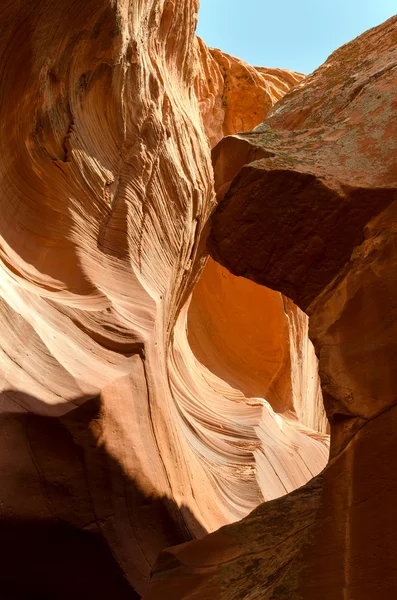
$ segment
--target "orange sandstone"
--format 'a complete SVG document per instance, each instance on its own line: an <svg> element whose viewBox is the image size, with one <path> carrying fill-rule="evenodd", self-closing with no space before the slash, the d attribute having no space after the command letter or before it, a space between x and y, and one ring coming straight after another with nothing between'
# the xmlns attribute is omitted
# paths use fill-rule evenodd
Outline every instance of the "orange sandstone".
<svg viewBox="0 0 397 600"><path fill-rule="evenodd" d="M189 300L206 260L208 221L216 205L209 145L228 133L254 126L299 75L273 70L254 69L217 51L210 51L194 36L198 6L196 0L131 0L71 2L6 0L1 5L0 179L2 183L0 237L0 316L2 327L0 347L0 417L1 439L0 531L8 553L0 565L0 596L50 596L138 598L147 591L151 568L162 548L190 540L243 517L265 499L275 498L305 483L325 465L328 446L315 376L315 359L306 337L307 320L277 294L262 291L246 292L268 303L272 324L261 344L278 348L274 366L251 351L235 380L216 372L216 359L206 366L200 362L199 344L233 343L224 328L211 339L194 342L197 358L190 348L187 333L197 339L200 323L194 323L194 307L206 305L206 295ZM247 285L228 276L239 297ZM236 339L237 357L249 341ZM238 331L245 323L239 314L232 326ZM255 303L257 318L261 318L260 305ZM305 381L314 381L309 393Z"/></svg>
<svg viewBox="0 0 397 600"><path fill-rule="evenodd" d="M213 257L234 273L287 295L310 316L309 332L319 358L319 370L325 406L331 425L331 458L322 475L292 494L262 505L239 523L227 526L207 538L166 551L159 557L148 598L156 600L159 588L175 600L199 598L293 600L367 600L395 598L397 592L395 510L397 490L393 457L396 451L397 313L396 304L397 222L397 106L395 96L397 81L397 16L334 52L326 63L284 97L254 131L225 138L214 151L214 167L220 202L213 218L209 246Z"/></svg>

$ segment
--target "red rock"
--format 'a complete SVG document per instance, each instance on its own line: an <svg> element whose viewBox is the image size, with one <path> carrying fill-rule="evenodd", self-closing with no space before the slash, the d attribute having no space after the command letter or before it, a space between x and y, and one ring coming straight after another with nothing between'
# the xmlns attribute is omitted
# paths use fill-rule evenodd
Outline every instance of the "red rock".
<svg viewBox="0 0 397 600"><path fill-rule="evenodd" d="M322 398L320 393L317 362L312 346L308 340L308 324L306 315L280 294L243 278L237 278L210 258L194 291L188 314L188 337L191 348L198 360L212 372L248 397L261 397L266 399L277 413L298 413L301 423L318 431L326 431L326 425L322 411Z"/></svg>
<svg viewBox="0 0 397 600"><path fill-rule="evenodd" d="M198 5L194 0L120 0L110 3L98 0L64 3L59 0L26 2L7 0L1 4L0 178L2 183L0 237L0 314L1 438L0 533L9 552L0 566L0 597L54 597L136 598L146 593L151 569L161 549L201 536L246 515L261 502L297 488L321 470L329 453L312 349L307 341L307 318L277 293L250 288L254 304L263 298L275 323L265 342L284 351L260 383L261 360L253 353L234 381L226 381L200 363L189 346L187 331L197 339L198 323L193 324L194 305L206 303L197 292L189 315L189 298L205 264L208 221L215 204L210 144L225 134L256 125L277 98L302 76L289 72L253 68L218 51L209 51L194 35ZM228 275L239 295L248 285ZM213 344L226 333L226 328L207 342ZM255 363L258 369L248 382L248 372ZM208 85L207 72L213 74L214 89ZM244 325L239 316L231 326ZM248 343L241 341L240 358ZM276 341L286 331L287 340Z"/></svg>
<svg viewBox="0 0 397 600"><path fill-rule="evenodd" d="M40 529L52 532L49 543L38 547L32 569L21 558L21 571L5 562L0 578L0 597L18 584L40 596L62 597L62 581L73 569L74 545L97 546L98 580L92 583L92 594L101 599L113 594L133 598L146 592L151 567L162 547L188 540L221 525L233 518L222 511L223 495L213 493L212 475L198 456L189 429L175 398L170 346L175 322L201 268L198 252L200 236L214 203L210 155L197 102L191 92L196 77L193 52L196 3L185 0L175 3L148 1L108 3L98 0L65 4L57 0L38 2L2 2L0 9L2 27L0 116L2 125L0 178L2 182L0 258L1 377L2 467L0 514L2 531L8 540L27 524L25 544L35 553L34 537ZM69 563L54 592L54 582L35 575L34 565L47 563L52 537L60 538L52 562L64 560L61 539L67 540ZM100 415L84 418L88 400L100 397ZM81 431L72 436L58 421L73 417ZM87 577L91 577L96 554L87 559ZM25 423L32 419L40 430L27 433ZM80 547L75 553L76 564L84 551Z"/></svg>
<svg viewBox="0 0 397 600"><path fill-rule="evenodd" d="M273 592L306 541L308 531L313 523L318 505L321 491L321 477L317 477L307 485L277 500L264 503L243 520L234 524L226 526L202 539L168 549L161 554L157 563L146 600L157 600L157 598L183 599L242 598L249 600L272 597Z"/></svg>
<svg viewBox="0 0 397 600"><path fill-rule="evenodd" d="M252 132L225 139L214 152L215 176L222 201L213 219L210 246L213 256L234 273L285 293L310 315L310 334L317 352L325 404L331 423L331 460L325 470L319 504L298 553L284 567L274 561L283 538L273 515L270 523L261 515L257 525L261 531L271 532L274 554L268 555L266 544L257 550L258 568L236 577L232 561L225 562L215 543L212 566L206 582L196 574L205 572L210 537L161 555L154 573L151 600L160 581L164 591L173 577L174 600L200 597L317 600L372 600L376 598L394 598L397 592L394 541L395 476L392 458L395 444L396 334L396 183L396 120L397 18L393 18L336 51L324 65L280 101L261 126ZM250 548L255 536L246 525L259 509L244 521L221 529L224 537L241 527L240 560L254 561ZM303 511L298 492L260 507L282 512L286 498L295 498ZM176 557L167 575L162 562L169 555ZM263 588L263 573L267 578L270 569L273 585ZM182 580L185 592L178 592L177 583ZM229 552L236 547L236 540L230 539ZM190 559L190 547L194 548L194 564ZM242 592L242 580L247 586Z"/></svg>
<svg viewBox="0 0 397 600"><path fill-rule="evenodd" d="M197 37L197 58L198 68L196 82L196 92L208 138L212 146L216 145L223 137L241 131L246 131L251 129L262 122L267 113L277 101L292 87L298 83L304 78L302 74L287 70L254 67L239 59L216 49L207 48L201 39Z"/></svg>

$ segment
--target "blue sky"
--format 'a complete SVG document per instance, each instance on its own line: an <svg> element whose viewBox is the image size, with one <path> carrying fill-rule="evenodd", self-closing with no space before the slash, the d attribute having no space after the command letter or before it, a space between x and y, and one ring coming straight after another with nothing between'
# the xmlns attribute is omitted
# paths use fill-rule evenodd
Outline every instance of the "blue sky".
<svg viewBox="0 0 397 600"><path fill-rule="evenodd" d="M311 72L324 61L337 48L368 29L379 24L397 12L397 0L220 0L200 0L199 24L197 32L209 46L216 47L241 58L253 65L287 68L307 73Z"/></svg>

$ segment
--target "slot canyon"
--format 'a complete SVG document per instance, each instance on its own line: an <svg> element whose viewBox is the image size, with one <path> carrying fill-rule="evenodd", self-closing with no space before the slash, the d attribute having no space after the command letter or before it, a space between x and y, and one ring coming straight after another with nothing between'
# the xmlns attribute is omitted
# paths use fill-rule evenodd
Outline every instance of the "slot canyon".
<svg viewBox="0 0 397 600"><path fill-rule="evenodd" d="M397 477L394 464L397 436L397 16L337 49L312 75L252 65L206 45L196 34L199 0L5 0L0 3L0 178L2 183L0 234L0 485L0 600L357 600L394 600L397 596Z"/></svg>

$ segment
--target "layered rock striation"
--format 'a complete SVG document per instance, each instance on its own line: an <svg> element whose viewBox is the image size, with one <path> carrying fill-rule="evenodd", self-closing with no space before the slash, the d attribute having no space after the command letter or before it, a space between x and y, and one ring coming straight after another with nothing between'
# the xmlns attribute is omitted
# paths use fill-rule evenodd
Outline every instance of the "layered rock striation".
<svg viewBox="0 0 397 600"><path fill-rule="evenodd" d="M157 564L149 598L154 599L159 586L173 598L245 598L311 600L367 600L396 597L394 506L396 502L395 472L391 458L395 450L396 372L397 345L396 282L397 174L397 108L395 94L397 82L397 20L396 16L334 52L325 64L287 94L254 131L225 138L214 151L214 167L220 202L213 219L209 245L212 256L234 274L284 293L310 316L309 334L315 345L325 406L331 425L331 458L321 478L286 497L263 505L240 523L224 528L214 536L164 552ZM290 517L285 502L296 503L301 527L297 538L294 523L287 526L297 552L293 556L286 541L283 516ZM257 547L258 532L271 536ZM310 518L305 517L305 506L312 501Z"/></svg>
<svg viewBox="0 0 397 600"><path fill-rule="evenodd" d="M137 598L146 593L151 570L160 550L204 535L245 516L264 500L274 499L301 486L321 470L327 460L328 444L314 353L307 336L307 317L282 295L241 280L210 260L191 299L207 258L206 242L210 217L216 206L210 146L226 135L255 126L272 106L302 76L289 72L255 68L207 47L194 35L198 5L194 0L129 0L76 2L7 0L1 4L0 92L0 177L2 183L0 237L0 317L3 329L0 344L0 533L9 551L0 566L0 595L5 598L109 598ZM242 311L248 299L255 321Z"/></svg>

